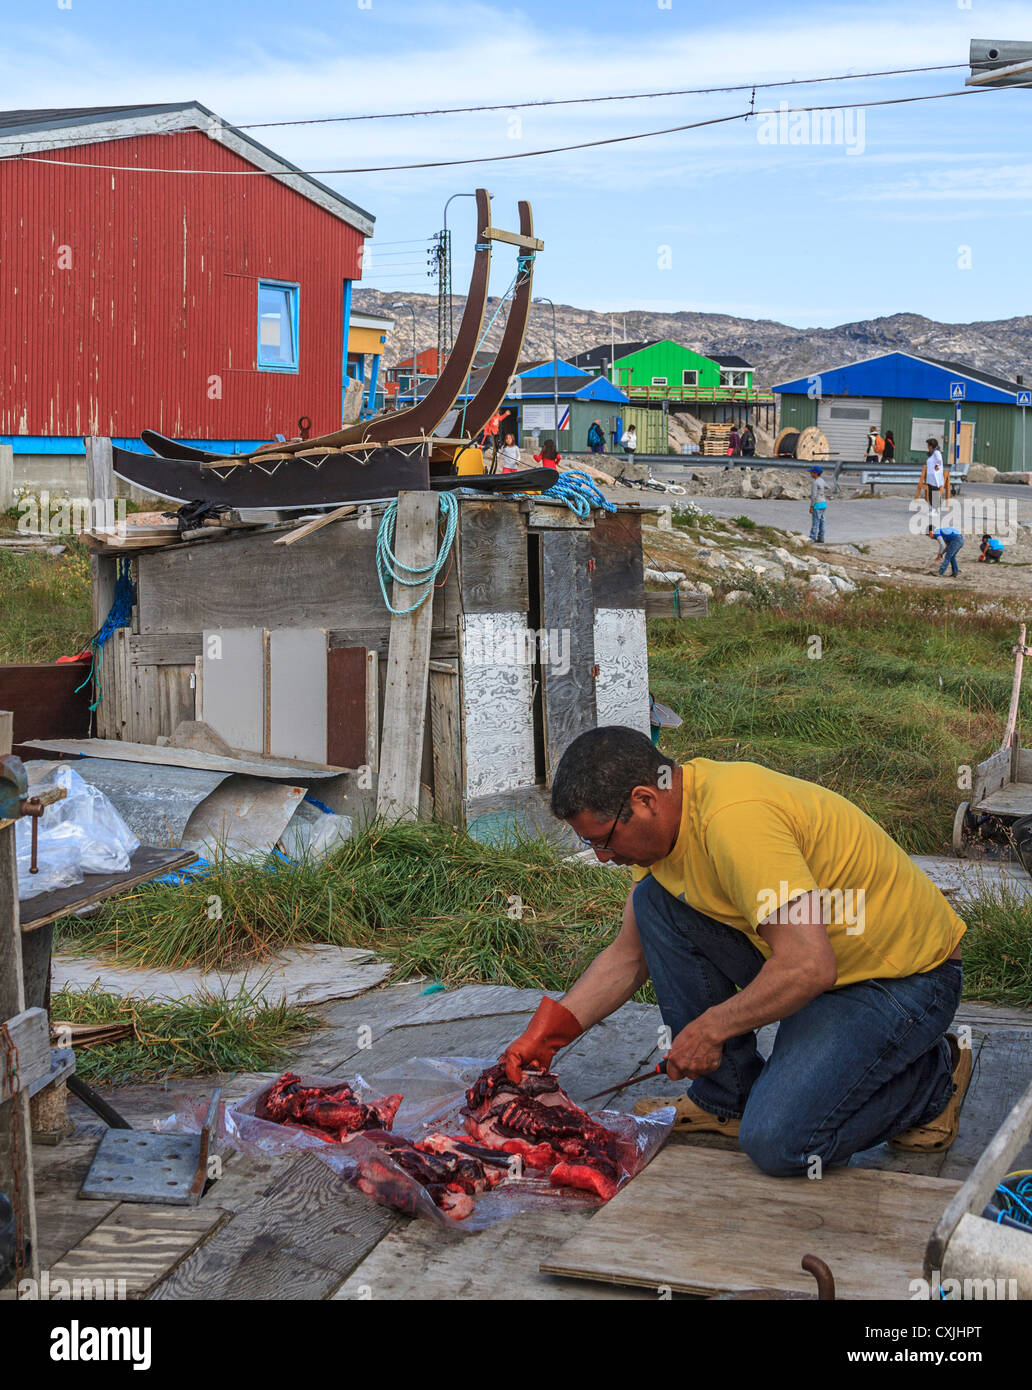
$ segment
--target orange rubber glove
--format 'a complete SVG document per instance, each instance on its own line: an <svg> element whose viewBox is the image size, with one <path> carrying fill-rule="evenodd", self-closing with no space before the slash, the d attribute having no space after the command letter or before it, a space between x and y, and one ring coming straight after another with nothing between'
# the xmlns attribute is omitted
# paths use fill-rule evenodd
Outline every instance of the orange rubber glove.
<svg viewBox="0 0 1032 1390"><path fill-rule="evenodd" d="M546 996L542 1000L526 1031L505 1050L501 1058L509 1080L518 1086L523 1078L523 1067L532 1063L544 1070L548 1069L556 1052L573 1041L585 1031L573 1013L562 1004Z"/></svg>

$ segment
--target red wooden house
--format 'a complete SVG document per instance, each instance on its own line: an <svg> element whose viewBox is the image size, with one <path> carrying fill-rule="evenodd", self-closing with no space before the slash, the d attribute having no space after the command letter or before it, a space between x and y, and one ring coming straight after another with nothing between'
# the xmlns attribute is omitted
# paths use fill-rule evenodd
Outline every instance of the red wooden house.
<svg viewBox="0 0 1032 1390"><path fill-rule="evenodd" d="M17 455L81 455L83 434L100 434L132 445L142 428L233 450L282 434L291 438L306 415L314 435L339 427L346 370L352 282L360 278L363 241L373 230L372 216L195 102L148 106L0 112L0 293L0 442L13 444Z"/></svg>

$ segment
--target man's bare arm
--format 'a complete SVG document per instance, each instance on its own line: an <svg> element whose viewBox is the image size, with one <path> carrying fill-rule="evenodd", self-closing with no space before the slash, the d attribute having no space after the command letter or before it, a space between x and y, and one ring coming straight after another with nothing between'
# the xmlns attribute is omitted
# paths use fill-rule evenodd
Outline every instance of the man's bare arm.
<svg viewBox="0 0 1032 1390"><path fill-rule="evenodd" d="M615 940L598 954L561 1001L571 1011L586 1030L628 1001L649 976L634 917L632 887L624 906L622 927Z"/></svg>

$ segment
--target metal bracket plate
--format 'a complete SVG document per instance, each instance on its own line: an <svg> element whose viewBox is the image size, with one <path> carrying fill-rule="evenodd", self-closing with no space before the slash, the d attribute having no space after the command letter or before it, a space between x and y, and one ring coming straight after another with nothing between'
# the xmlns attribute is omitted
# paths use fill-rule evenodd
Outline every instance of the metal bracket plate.
<svg viewBox="0 0 1032 1390"><path fill-rule="evenodd" d="M156 1134L145 1131L109 1129L102 1138L80 1192L81 1198L189 1206L198 1205L206 1182L209 1150L221 1093L215 1090L200 1134Z"/></svg>

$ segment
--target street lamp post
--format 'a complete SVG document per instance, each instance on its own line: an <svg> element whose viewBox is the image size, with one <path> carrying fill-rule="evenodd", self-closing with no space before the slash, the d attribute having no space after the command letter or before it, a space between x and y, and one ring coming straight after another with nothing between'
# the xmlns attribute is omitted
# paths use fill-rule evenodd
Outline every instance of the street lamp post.
<svg viewBox="0 0 1032 1390"><path fill-rule="evenodd" d="M558 437L559 431L558 382L558 366L556 320L556 312L554 303L546 297L537 297L535 303L546 303L551 306L552 316L553 358L553 381L555 445L558 453L559 443Z"/></svg>
<svg viewBox="0 0 1032 1390"><path fill-rule="evenodd" d="M417 404L417 380L418 370L416 352L416 315L412 305L398 302L391 305L391 309L408 309L412 316L412 377L413 405Z"/></svg>

